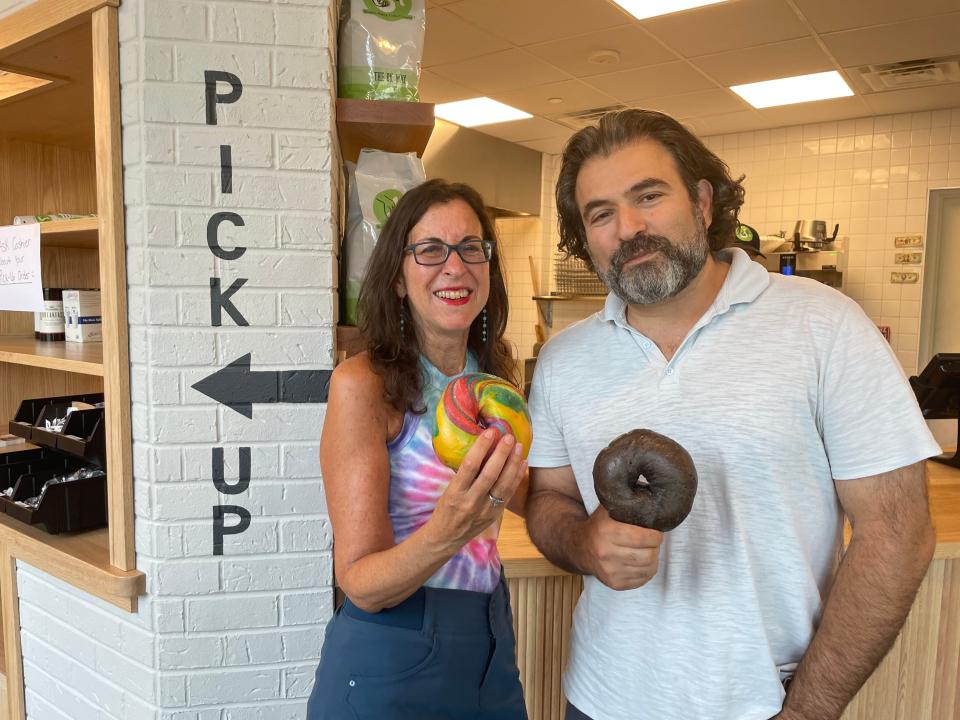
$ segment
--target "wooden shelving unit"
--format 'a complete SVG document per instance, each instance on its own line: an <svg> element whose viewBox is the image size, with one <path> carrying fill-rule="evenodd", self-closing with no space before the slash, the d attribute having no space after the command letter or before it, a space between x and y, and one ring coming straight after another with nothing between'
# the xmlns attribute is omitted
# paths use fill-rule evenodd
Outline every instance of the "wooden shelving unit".
<svg viewBox="0 0 960 720"><path fill-rule="evenodd" d="M0 513L0 587L2 603L0 670L6 678L6 699L0 716L20 720L25 714L15 562L24 562L128 611L135 611L146 581L137 569L134 548L132 457L120 129L117 0L37 0L0 20L0 64L62 79L53 89L0 102L0 224L9 224L15 215L96 214L90 218L40 223L42 280L45 287L101 289L103 343L50 343L33 340L33 314L0 311L0 428L13 417L22 399L92 392L104 392L108 489L108 528L93 531L53 535ZM0 449L9 453L25 449L24 445Z"/></svg>
<svg viewBox="0 0 960 720"><path fill-rule="evenodd" d="M103 377L103 347L101 343L84 343L44 342L36 340L30 336L0 336L0 362Z"/></svg>
<svg viewBox="0 0 960 720"><path fill-rule="evenodd" d="M356 163L361 149L370 148L399 153L415 152L419 157L423 154L434 128L434 104L337 98L336 104L336 122L342 158ZM337 326L335 340L335 353L338 362L362 350L358 328L350 326Z"/></svg>
<svg viewBox="0 0 960 720"><path fill-rule="evenodd" d="M40 223L41 239L41 245L47 247L58 247L92 249L98 249L98 218L83 218L71 220L53 221Z"/></svg>

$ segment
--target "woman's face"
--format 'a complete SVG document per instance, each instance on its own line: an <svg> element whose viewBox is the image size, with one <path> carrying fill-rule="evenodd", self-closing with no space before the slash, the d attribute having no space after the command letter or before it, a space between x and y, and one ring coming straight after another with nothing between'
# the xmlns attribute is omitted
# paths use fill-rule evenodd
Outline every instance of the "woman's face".
<svg viewBox="0 0 960 720"><path fill-rule="evenodd" d="M433 337L461 335L466 339L470 326L488 301L490 286L490 263L465 263L456 252L451 251L444 263L437 265L419 265L411 253L405 253L401 268L401 276L397 282L396 291L401 298L406 297L410 312L420 336L428 341ZM432 205L410 232L407 239L407 246L430 240L436 240L454 246L466 239L479 239L483 237L481 223L472 208L464 200L456 199L446 203Z"/></svg>

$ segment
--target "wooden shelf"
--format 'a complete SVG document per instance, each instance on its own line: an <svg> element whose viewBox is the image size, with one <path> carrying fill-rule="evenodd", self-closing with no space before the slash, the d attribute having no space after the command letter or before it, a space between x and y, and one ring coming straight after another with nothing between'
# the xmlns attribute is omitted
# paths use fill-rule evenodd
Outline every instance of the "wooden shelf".
<svg viewBox="0 0 960 720"><path fill-rule="evenodd" d="M28 336L0 336L0 362L10 363L103 377L103 349L101 343L42 342Z"/></svg>
<svg viewBox="0 0 960 720"><path fill-rule="evenodd" d="M137 570L124 571L110 565L109 537L107 528L87 532L53 535L0 513L0 542L6 545L11 556L67 582L129 612L136 611L137 597L145 591L145 575Z"/></svg>
<svg viewBox="0 0 960 720"><path fill-rule="evenodd" d="M96 249L98 245L98 218L82 218L71 220L53 221L39 223L41 234L41 245L46 246L65 247L91 249Z"/></svg>
<svg viewBox="0 0 960 720"><path fill-rule="evenodd" d="M336 121L343 159L355 162L362 148L370 148L399 153L414 152L421 157L434 128L434 104L422 103L365 100L338 98L336 102Z"/></svg>

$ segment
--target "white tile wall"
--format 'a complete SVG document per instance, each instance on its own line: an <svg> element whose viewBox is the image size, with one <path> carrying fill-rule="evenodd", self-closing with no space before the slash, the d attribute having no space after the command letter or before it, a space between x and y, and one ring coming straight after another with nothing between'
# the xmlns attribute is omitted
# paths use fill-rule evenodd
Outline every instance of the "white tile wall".
<svg viewBox="0 0 960 720"><path fill-rule="evenodd" d="M745 174L746 202L739 217L763 234L785 230L789 235L797 218L826 219L830 232L835 222L840 224L840 235L848 238L848 262L843 291L858 302L876 323L892 327L892 344L907 374L916 373L922 284L898 285L890 283L890 271L908 269L894 264L894 236L925 233L929 189L960 185L960 108L788 127L710 137L705 142L729 164L734 174Z"/></svg>

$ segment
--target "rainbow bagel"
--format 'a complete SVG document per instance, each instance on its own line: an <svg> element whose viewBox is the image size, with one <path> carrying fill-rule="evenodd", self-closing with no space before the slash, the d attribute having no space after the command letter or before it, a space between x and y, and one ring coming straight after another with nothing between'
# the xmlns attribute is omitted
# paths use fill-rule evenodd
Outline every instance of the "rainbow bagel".
<svg viewBox="0 0 960 720"><path fill-rule="evenodd" d="M439 460L455 471L480 434L487 428L494 428L502 435L510 432L523 447L523 458L527 457L532 437L530 418L523 396L515 387L498 377L481 373L471 373L460 376L448 383L437 406L436 417L436 430L433 436L433 446Z"/></svg>

